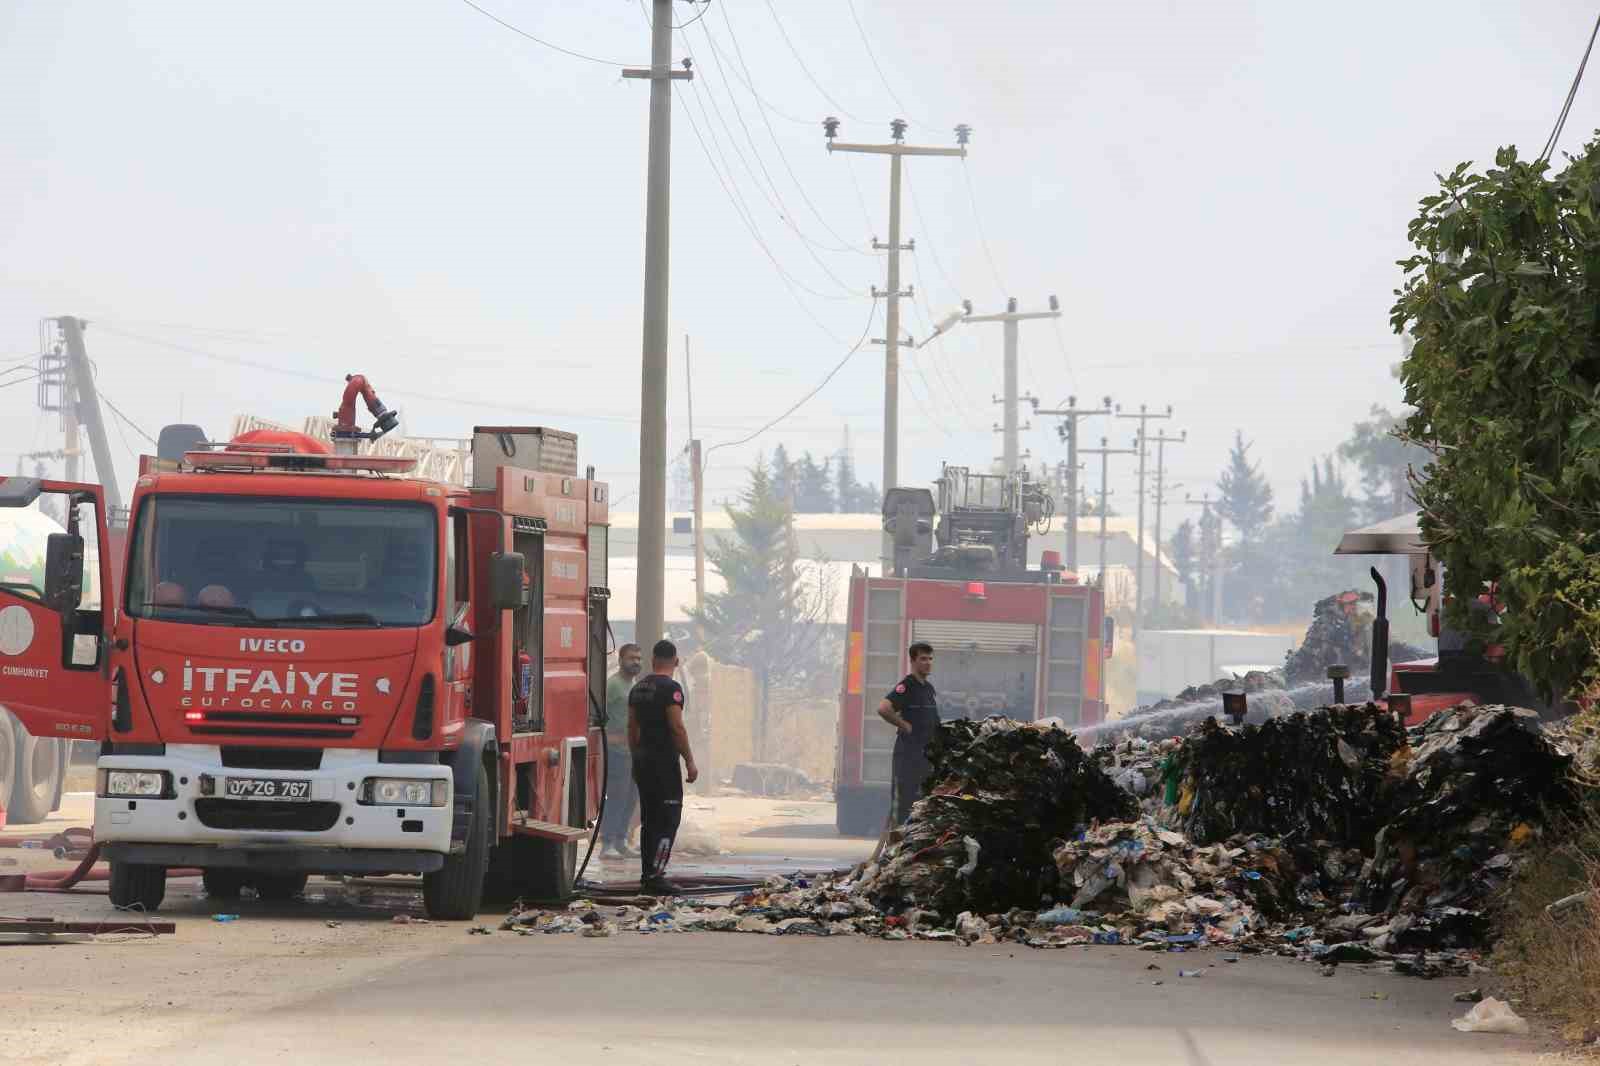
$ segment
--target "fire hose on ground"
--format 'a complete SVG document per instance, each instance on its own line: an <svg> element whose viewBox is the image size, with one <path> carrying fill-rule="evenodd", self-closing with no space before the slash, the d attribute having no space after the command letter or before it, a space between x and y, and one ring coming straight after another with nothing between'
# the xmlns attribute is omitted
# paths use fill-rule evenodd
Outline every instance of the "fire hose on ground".
<svg viewBox="0 0 1600 1066"><path fill-rule="evenodd" d="M52 836L0 840L0 847L8 848L50 850L55 857L61 859L80 858L75 867L24 874L0 874L0 892L68 892L82 882L106 881L110 877L109 868L95 868L101 864L101 846L93 842L92 830L78 826ZM196 868L174 868L167 871L170 877L198 877L202 872Z"/></svg>

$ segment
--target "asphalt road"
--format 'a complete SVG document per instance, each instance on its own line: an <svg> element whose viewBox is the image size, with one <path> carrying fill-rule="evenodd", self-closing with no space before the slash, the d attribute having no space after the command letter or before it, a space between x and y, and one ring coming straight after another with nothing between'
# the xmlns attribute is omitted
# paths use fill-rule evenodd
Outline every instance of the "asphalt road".
<svg viewBox="0 0 1600 1066"><path fill-rule="evenodd" d="M307 900L288 904L208 901L195 880L172 881L162 916L178 922L175 936L110 935L88 944L0 947L0 1063L193 1066L310 1066L361 1063L527 1062L619 1066L716 1062L768 1066L842 1064L1048 1063L1203 1066L1532 1063L1555 1044L1547 1039L1459 1034L1448 1023L1466 1009L1450 1000L1467 980L1418 981L1346 966L1325 979L1315 966L1269 957L1223 962L1221 953L1152 954L1117 947L1025 948L721 933L623 935L603 940L564 935L468 934L468 923L396 923L393 916L420 917L420 899L407 883L383 891L314 881ZM808 807L773 805L768 817L725 822L734 853L706 866L793 867L871 847L813 832L822 815ZM0 913L130 924L108 906L100 883L75 894L0 895ZM224 907L239 919L221 924L210 917ZM1179 968L1202 970L1199 978L1178 978Z"/></svg>
<svg viewBox="0 0 1600 1066"><path fill-rule="evenodd" d="M1344 967L1327 979L1314 966L1266 957L1223 963L1221 953L1156 954L1102 947L1055 950L732 934L623 934L607 940L560 935L469 934L463 923L393 924L391 913L414 913L409 893L270 906L241 901L236 922L214 923L206 899L180 887L167 911L179 921L177 935L81 945L0 947L0 1062L35 1064L161 1063L165 1066L477 1061L642 1064L1031 1063L1179 1064L1185 1066L1527 1063L1546 1045L1535 1038L1459 1034L1447 1023L1465 1009L1450 1000L1463 981L1423 982ZM102 897L7 897L5 912L113 918ZM1179 967L1203 970L1200 978L1178 978Z"/></svg>

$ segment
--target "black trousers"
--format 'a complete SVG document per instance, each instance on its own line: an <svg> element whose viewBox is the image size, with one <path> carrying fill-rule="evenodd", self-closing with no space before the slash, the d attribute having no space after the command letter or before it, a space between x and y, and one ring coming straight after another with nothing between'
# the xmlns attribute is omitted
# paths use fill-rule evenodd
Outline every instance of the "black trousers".
<svg viewBox="0 0 1600 1066"><path fill-rule="evenodd" d="M641 819L641 872L644 879L662 876L669 860L673 843L681 821L683 788L679 759L676 753L666 754L636 750L633 754L633 774L639 796Z"/></svg>
<svg viewBox="0 0 1600 1066"><path fill-rule="evenodd" d="M608 745L606 788L606 804L600 836L603 843L624 843L637 799L637 792L633 777L631 752L624 743Z"/></svg>
<svg viewBox="0 0 1600 1066"><path fill-rule="evenodd" d="M931 763L924 752L908 747L903 748L897 744L893 759L892 815L894 824L898 825L906 822L910 815L912 806L921 796L922 787L926 778L931 771Z"/></svg>

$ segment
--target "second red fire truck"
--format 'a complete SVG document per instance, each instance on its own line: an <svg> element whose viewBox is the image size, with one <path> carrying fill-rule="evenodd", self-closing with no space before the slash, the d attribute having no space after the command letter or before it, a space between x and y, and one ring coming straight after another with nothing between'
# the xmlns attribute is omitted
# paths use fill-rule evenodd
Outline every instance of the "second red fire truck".
<svg viewBox="0 0 1600 1066"><path fill-rule="evenodd" d="M1023 720L1058 718L1068 727L1099 722L1105 715L1104 659L1110 654L1112 631L1101 589L1062 569L1058 552L1045 551L1039 569L1027 567L1028 534L1047 528L1051 503L1039 488L1022 478L970 472L967 468L945 466L935 494L926 489L893 489L885 497L884 524L895 551L890 574L876 577L856 568L849 585L847 642L838 728L835 779L838 829L846 835L875 835L882 827L888 810L894 730L876 715L879 701L907 672L906 651L912 641L926 641L935 647L934 683L943 718L1002 715Z"/></svg>

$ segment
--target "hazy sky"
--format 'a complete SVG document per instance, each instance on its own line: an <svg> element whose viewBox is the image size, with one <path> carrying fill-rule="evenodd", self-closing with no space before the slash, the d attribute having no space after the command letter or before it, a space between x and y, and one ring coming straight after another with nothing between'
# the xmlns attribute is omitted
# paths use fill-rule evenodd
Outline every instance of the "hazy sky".
<svg viewBox="0 0 1600 1066"><path fill-rule="evenodd" d="M884 77L880 79L845 0L722 0L676 37L675 58L693 54L697 80L678 84L673 134L671 447L687 439L683 335L693 335L695 428L708 447L746 435L806 394L862 334L884 266L865 244L887 233L887 163L879 157L828 156L819 120L837 113L845 140L886 140L891 116L908 118L911 142L950 145L958 121L974 126L970 160L910 159L905 228L918 304L904 324L919 339L964 296L984 311L1061 297L1060 341L1048 321L1023 324L1022 383L1048 402L1110 394L1126 407L1172 405L1190 443L1169 450L1174 477L1195 492L1211 486L1235 428L1242 428L1288 508L1311 459L1335 448L1372 403L1399 403L1388 369L1400 353L1387 321L1406 224L1437 172L1511 142L1537 153L1578 61L1594 9L1582 3L1087 3L853 0ZM635 506L647 85L516 36L459 1L231 3L120 0L8 0L0 10L0 365L34 354L41 316L83 315L103 391L145 431L182 417L218 434L242 411L290 422L333 408L344 372L365 371L415 434L463 437L477 423L538 422L572 429L625 510ZM1000 327L965 326L906 360L901 482L925 483L945 460L981 465L999 454ZM847 426L862 475L880 477L883 349L868 345L800 412L759 440L711 457L710 496L732 493L758 449L837 451ZM486 9L548 41L610 61L645 63L649 28L635 0L479 0ZM56 419L38 414L32 383L0 389L0 469L14 470L17 452L60 446ZM1594 78L1580 92L1562 145L1575 149L1596 124ZM1061 457L1052 426L1039 419L1023 439L1038 460ZM140 439L111 434L126 485ZM1132 463L1113 474L1123 508L1131 504ZM1126 446L1130 423L1084 427ZM704 9L677 4L680 23Z"/></svg>

